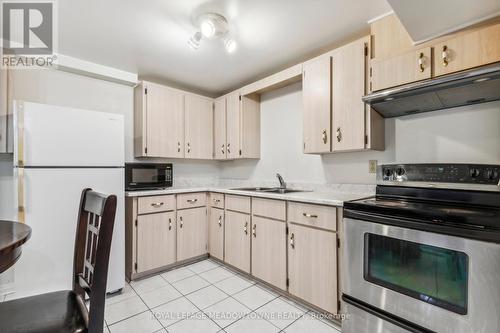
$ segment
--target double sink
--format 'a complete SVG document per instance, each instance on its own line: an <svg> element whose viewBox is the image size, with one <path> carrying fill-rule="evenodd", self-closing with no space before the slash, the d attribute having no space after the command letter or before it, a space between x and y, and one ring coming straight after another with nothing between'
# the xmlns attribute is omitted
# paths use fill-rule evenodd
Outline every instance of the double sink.
<svg viewBox="0 0 500 333"><path fill-rule="evenodd" d="M250 191L254 192L271 193L284 194L288 193L301 192L310 192L305 190L291 189L276 187L243 187L241 188L234 188L231 190Z"/></svg>

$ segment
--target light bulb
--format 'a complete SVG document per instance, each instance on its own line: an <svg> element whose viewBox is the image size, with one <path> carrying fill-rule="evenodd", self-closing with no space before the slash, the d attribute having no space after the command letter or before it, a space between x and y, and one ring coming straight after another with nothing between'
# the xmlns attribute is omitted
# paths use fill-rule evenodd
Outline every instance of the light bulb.
<svg viewBox="0 0 500 333"><path fill-rule="evenodd" d="M213 22L209 19L206 19L201 22L200 27L201 32L205 37L210 39L214 37L216 32L216 28Z"/></svg>
<svg viewBox="0 0 500 333"><path fill-rule="evenodd" d="M232 53L236 50L237 46L237 44L235 40L231 39L227 39L225 42L225 48L228 53Z"/></svg>
<svg viewBox="0 0 500 333"><path fill-rule="evenodd" d="M200 32L198 30L188 41L188 45L195 50L198 49L199 45L200 45L201 37L202 37Z"/></svg>

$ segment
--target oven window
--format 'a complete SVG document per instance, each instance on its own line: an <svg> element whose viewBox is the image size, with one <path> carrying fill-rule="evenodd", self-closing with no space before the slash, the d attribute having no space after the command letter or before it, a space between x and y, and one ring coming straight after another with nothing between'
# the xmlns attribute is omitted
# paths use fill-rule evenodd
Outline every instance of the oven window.
<svg viewBox="0 0 500 333"><path fill-rule="evenodd" d="M364 278L368 281L423 301L449 310L461 314L467 314L467 303L468 257L465 253L438 247L367 233L365 237Z"/></svg>
<svg viewBox="0 0 500 333"><path fill-rule="evenodd" d="M154 184L160 182L165 182L165 174L160 170L156 168L132 168L132 182L139 184Z"/></svg>

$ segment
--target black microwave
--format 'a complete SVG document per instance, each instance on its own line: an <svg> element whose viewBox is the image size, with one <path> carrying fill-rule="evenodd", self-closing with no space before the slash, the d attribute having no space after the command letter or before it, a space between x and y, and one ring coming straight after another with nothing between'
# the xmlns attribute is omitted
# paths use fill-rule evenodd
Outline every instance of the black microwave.
<svg viewBox="0 0 500 333"><path fill-rule="evenodd" d="M162 189L173 186L173 166L169 163L125 163L125 190L129 191L138 190L147 190Z"/></svg>

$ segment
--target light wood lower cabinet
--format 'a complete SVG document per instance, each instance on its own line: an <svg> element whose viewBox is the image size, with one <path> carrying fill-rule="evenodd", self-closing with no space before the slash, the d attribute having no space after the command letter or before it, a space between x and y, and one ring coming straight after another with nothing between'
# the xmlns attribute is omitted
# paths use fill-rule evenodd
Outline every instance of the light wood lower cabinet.
<svg viewBox="0 0 500 333"><path fill-rule="evenodd" d="M169 265L176 261L176 229L175 212L156 213L153 214L139 215L137 219L137 273L141 273L153 269Z"/></svg>
<svg viewBox="0 0 500 333"><path fill-rule="evenodd" d="M288 264L289 290L290 294L298 297L314 305L331 313L337 313L338 308L337 279L337 234L332 232L312 228L293 224L289 224L288 247Z"/></svg>
<svg viewBox="0 0 500 333"><path fill-rule="evenodd" d="M177 211L177 261L185 260L202 255L207 253L207 211L206 207L201 207L197 208L194 208Z"/></svg>
<svg viewBox="0 0 500 333"><path fill-rule="evenodd" d="M222 209L211 207L210 209L208 229L208 250L210 255L218 259L223 260L224 240L224 210Z"/></svg>
<svg viewBox="0 0 500 333"><path fill-rule="evenodd" d="M287 276L286 265L286 222L260 217L252 216L252 248L251 253L252 275L266 282L283 290L286 290L286 280Z"/></svg>
<svg viewBox="0 0 500 333"><path fill-rule="evenodd" d="M251 227L250 222L250 215L242 213L230 211L226 211L225 220L225 237L224 244L225 262L245 272L250 273L250 231Z"/></svg>

